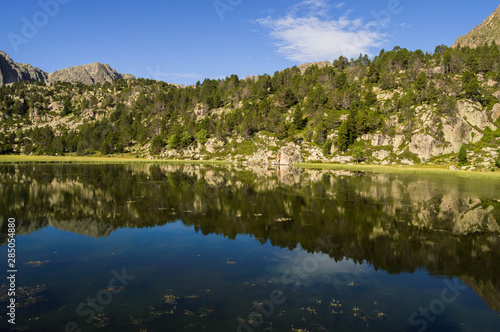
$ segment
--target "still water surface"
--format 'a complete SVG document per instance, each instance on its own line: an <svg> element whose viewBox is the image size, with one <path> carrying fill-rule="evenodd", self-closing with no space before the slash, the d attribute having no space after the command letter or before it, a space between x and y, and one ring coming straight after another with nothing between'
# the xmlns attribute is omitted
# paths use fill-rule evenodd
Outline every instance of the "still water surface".
<svg viewBox="0 0 500 332"><path fill-rule="evenodd" d="M6 308L0 312L0 330L53 331L75 330L98 331L500 331L500 182L444 176L385 174L340 171L234 167L153 165L0 165L0 219L2 226L0 257L5 257L3 271L7 270L7 218L16 218L17 311L15 327L7 323ZM2 309L9 303L5 277L0 298Z"/></svg>

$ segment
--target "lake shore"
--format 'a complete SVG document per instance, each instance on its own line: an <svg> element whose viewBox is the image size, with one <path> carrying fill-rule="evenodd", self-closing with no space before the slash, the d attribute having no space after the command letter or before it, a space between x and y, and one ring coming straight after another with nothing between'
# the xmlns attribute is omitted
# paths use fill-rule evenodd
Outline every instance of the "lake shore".
<svg viewBox="0 0 500 332"><path fill-rule="evenodd" d="M227 161L209 160L182 160L160 159L153 159L129 157L81 156L31 156L9 155L0 155L0 165L5 164L115 164L138 163L184 164L223 165L228 165L233 163ZM430 174L439 175L446 175L476 178L487 178L500 179L500 172L490 172L455 170L450 170L449 165L445 166L431 165L412 166L402 165L391 166L387 165L353 164L312 163L299 163L292 166L308 169L325 169L338 170L361 171L384 173Z"/></svg>
<svg viewBox="0 0 500 332"><path fill-rule="evenodd" d="M496 179L500 180L500 171L493 172L489 172L457 170L449 170L450 165L444 166L433 165L409 166L404 165L388 166L361 164L332 164L300 163L293 166L309 169L324 169L339 170L360 171L364 171L382 173L396 173L415 174L444 175L477 178L483 178Z"/></svg>
<svg viewBox="0 0 500 332"><path fill-rule="evenodd" d="M132 163L158 163L181 164L229 164L231 163L226 161L204 160L181 160L159 159L153 159L129 157L116 157L94 156L32 156L10 155L0 155L0 164L20 164L51 163L58 164L56 163L85 164L95 164Z"/></svg>

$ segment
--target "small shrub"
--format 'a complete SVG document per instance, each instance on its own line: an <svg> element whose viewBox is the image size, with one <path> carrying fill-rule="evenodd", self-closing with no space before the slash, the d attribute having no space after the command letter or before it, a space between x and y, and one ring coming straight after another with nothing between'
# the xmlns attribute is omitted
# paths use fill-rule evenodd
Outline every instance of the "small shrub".
<svg viewBox="0 0 500 332"><path fill-rule="evenodd" d="M362 147L358 146L357 146L353 148L352 152L352 156L354 160L358 163L364 160L365 159L364 150Z"/></svg>

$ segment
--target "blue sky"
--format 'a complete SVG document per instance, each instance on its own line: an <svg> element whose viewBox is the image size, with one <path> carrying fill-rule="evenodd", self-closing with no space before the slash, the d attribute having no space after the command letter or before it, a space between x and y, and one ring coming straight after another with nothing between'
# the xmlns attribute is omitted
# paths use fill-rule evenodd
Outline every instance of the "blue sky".
<svg viewBox="0 0 500 332"><path fill-rule="evenodd" d="M9 0L2 3L3 13L0 23L0 50L9 54L14 61L31 64L49 72L68 67L95 62L107 63L120 72L182 84L192 84L205 78L221 78L235 73L240 77L274 72L300 63L336 59L341 53L351 58L365 52L371 56L378 54L381 48L389 49L398 46L432 52L436 46L442 44L451 45L458 36L466 33L479 24L498 7L499 1L442 0L438 1L386 0L333 1L325 0L201 0L157 1L105 0Z"/></svg>

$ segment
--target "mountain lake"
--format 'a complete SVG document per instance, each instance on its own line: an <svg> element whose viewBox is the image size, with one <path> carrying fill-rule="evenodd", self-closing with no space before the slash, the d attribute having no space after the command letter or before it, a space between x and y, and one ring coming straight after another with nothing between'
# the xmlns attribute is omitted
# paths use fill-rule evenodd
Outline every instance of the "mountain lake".
<svg viewBox="0 0 500 332"><path fill-rule="evenodd" d="M500 181L442 175L394 174L293 168L285 167L146 164L20 164L0 166L1 244L4 277L1 283L0 331L401 331L500 331ZM15 265L8 267L9 248L15 248ZM15 245L10 245L9 225L15 227ZM12 297L16 302L14 321L8 307ZM14 279L15 296L8 295Z"/></svg>

